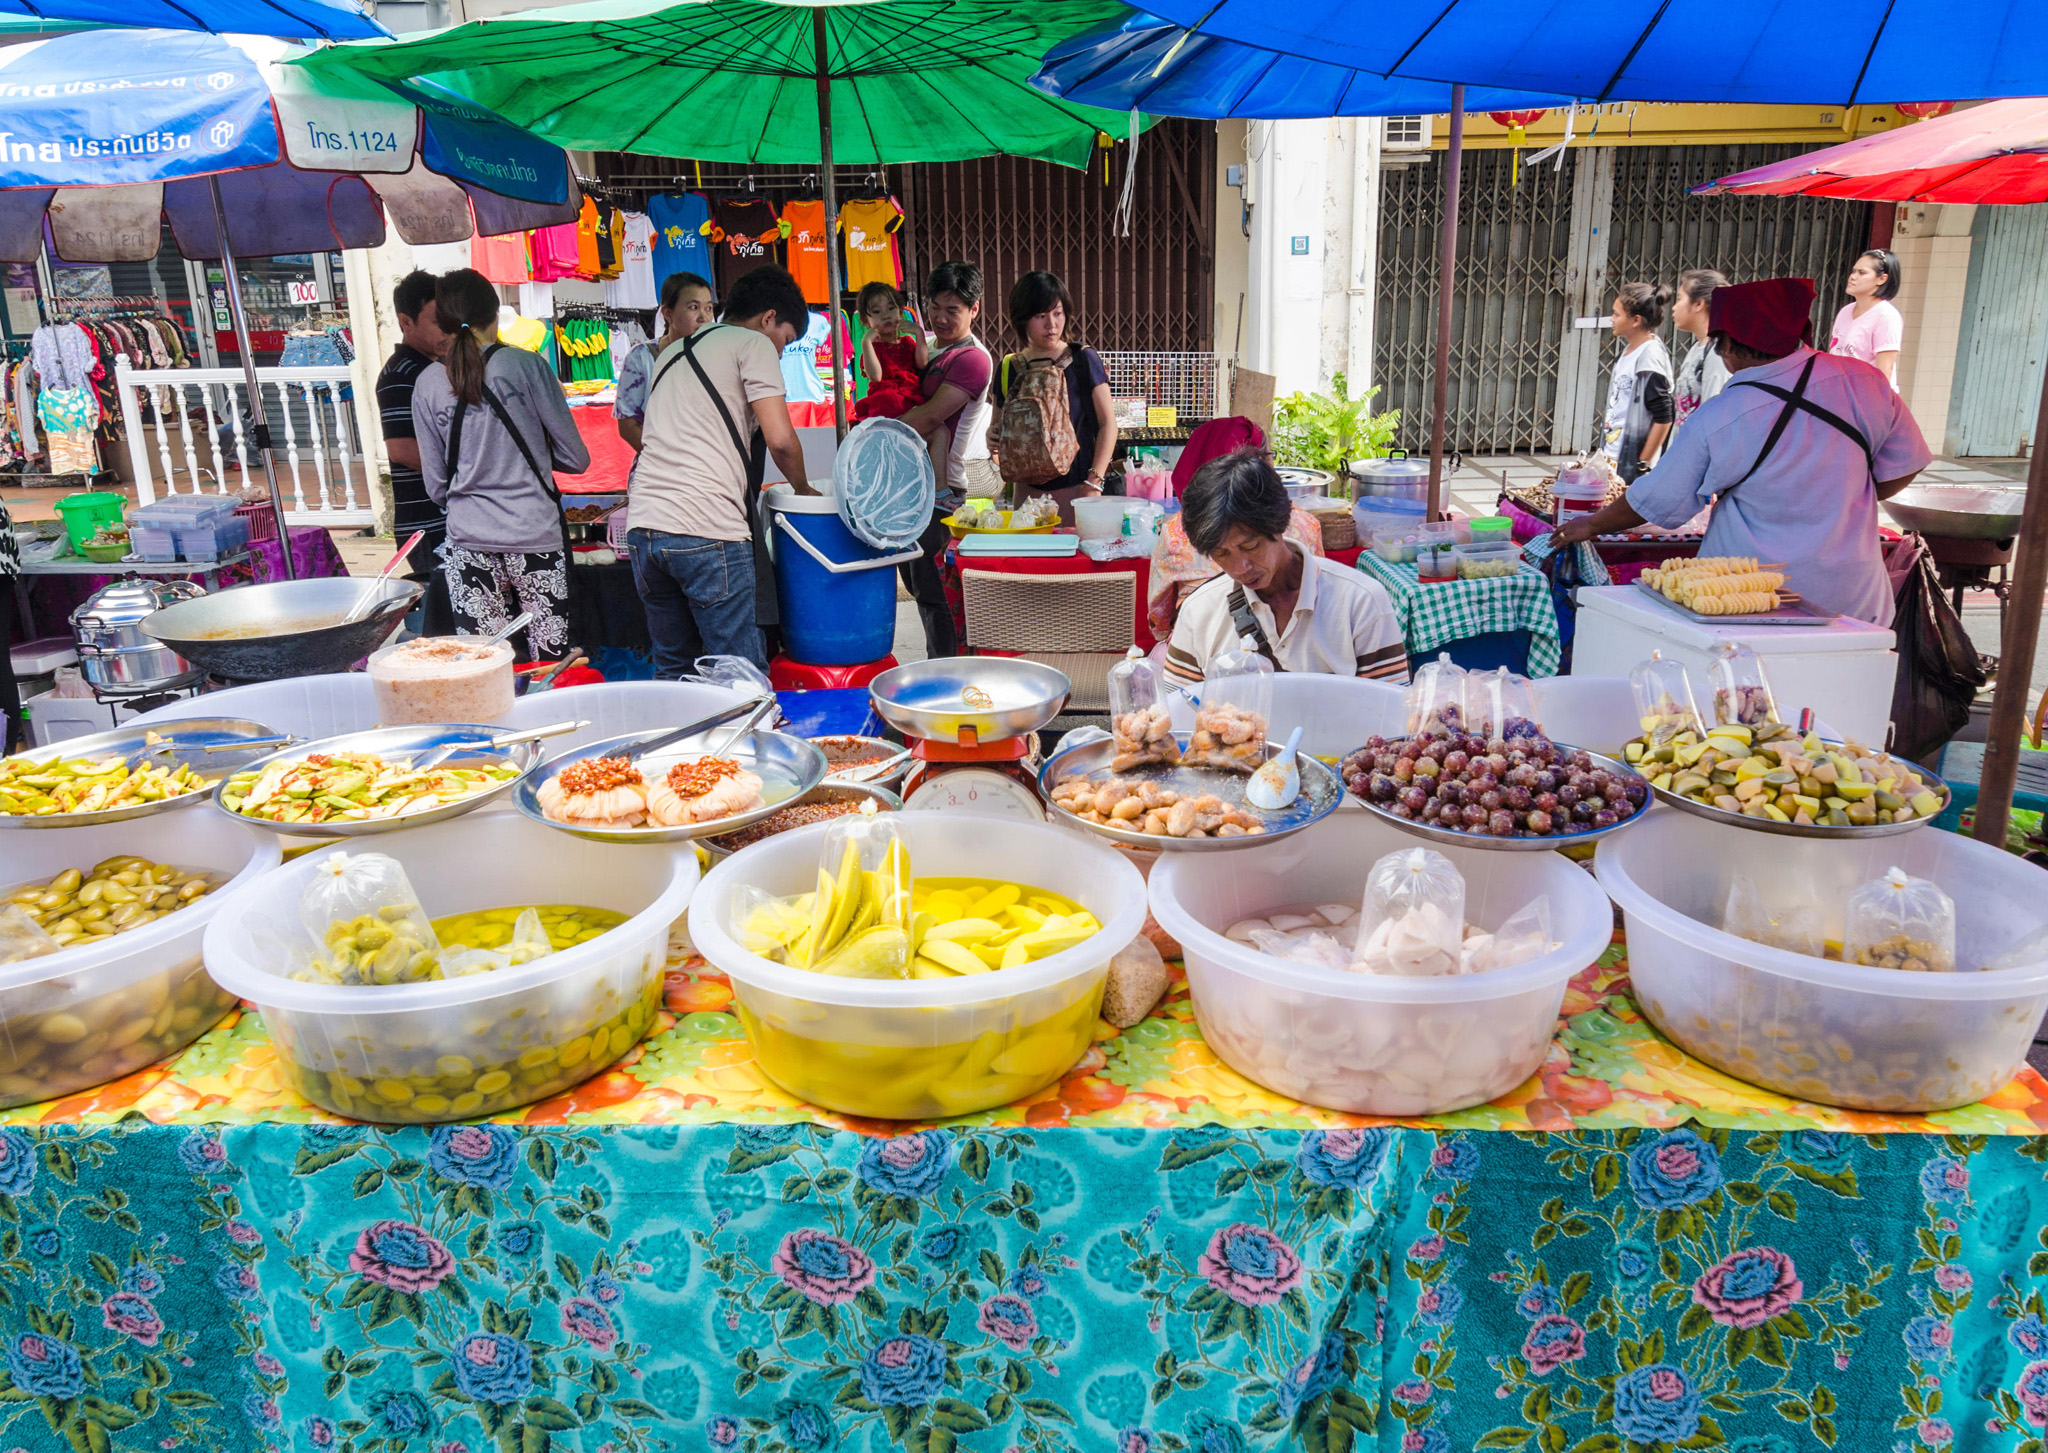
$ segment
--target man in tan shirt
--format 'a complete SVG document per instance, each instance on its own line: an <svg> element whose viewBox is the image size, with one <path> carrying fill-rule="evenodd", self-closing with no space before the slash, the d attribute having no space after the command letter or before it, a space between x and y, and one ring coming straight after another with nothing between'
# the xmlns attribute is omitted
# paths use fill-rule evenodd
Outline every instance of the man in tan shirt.
<svg viewBox="0 0 2048 1453"><path fill-rule="evenodd" d="M780 352L809 325L809 310L794 279L781 268L765 267L741 276L727 294L722 320L671 346L659 356L646 402L643 448L630 488L628 541L635 581L647 613L658 679L679 679L705 654L743 656L765 669L768 658L761 627L777 625L775 598L756 517L765 456L770 454L798 492L811 494L798 441L786 407Z"/></svg>

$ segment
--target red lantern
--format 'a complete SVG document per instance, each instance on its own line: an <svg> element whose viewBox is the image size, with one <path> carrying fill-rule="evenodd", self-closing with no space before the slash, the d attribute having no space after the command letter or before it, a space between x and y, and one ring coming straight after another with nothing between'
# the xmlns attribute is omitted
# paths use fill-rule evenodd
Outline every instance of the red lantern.
<svg viewBox="0 0 2048 1453"><path fill-rule="evenodd" d="M1945 115L1952 111L1956 103L1952 101L1917 101L1896 103L1893 108L1902 115L1917 119L1929 119Z"/></svg>
<svg viewBox="0 0 2048 1453"><path fill-rule="evenodd" d="M1547 113L1544 109L1530 109L1509 111L1493 111L1488 113L1490 120L1509 129L1509 141L1514 154L1511 181L1511 185L1519 185L1519 151L1526 141L1526 128Z"/></svg>

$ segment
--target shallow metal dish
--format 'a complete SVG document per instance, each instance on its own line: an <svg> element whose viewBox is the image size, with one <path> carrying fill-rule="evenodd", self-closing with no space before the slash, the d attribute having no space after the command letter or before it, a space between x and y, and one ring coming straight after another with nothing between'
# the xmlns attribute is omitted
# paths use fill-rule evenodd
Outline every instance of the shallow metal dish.
<svg viewBox="0 0 2048 1453"><path fill-rule="evenodd" d="M141 621L142 632L173 649L193 665L234 681L259 681L342 672L371 653L391 635L423 593L423 586L401 579L320 578L230 588L162 608ZM365 596L377 601L366 619L343 625L342 619Z"/></svg>
<svg viewBox="0 0 2048 1453"><path fill-rule="evenodd" d="M1238 837L1190 839L1151 834L1084 820L1049 804L1049 821L1099 836L1128 847L1195 852L1237 851L1274 842L1306 829L1340 807L1345 795L1340 777L1321 760L1297 754L1301 793L1285 810L1270 813L1250 806L1243 795L1250 775L1222 769L1154 764L1116 773L1109 768L1116 752L1113 739L1103 738L1059 751L1042 766L1038 781L1049 803L1054 785L1063 778L1077 774L1098 782L1112 778L1154 782L1181 795L1211 793L1231 807L1257 814L1267 826L1263 833ZM1278 754L1281 744L1268 741L1265 758ZM1188 734L1180 732L1176 737L1185 750Z"/></svg>
<svg viewBox="0 0 2048 1453"><path fill-rule="evenodd" d="M883 787L828 779L793 803L779 803L775 810L790 806L824 802L853 802L857 808L862 802L873 801L879 812L903 811L902 799L895 793ZM729 829L724 834L702 840L700 845L715 862L755 844L750 843L737 847L727 845L727 836L742 829Z"/></svg>
<svg viewBox="0 0 2048 1453"><path fill-rule="evenodd" d="M1863 839L1899 836L1931 825L1951 805L1952 793L1947 783L1937 777L1928 782L1928 789L1937 792L1942 800L1941 809L1931 816L1902 822L1843 827L1776 822L1768 819L1759 819L1683 798L1667 789L1650 788L1658 801L1689 815L1751 831L1791 837L1822 839ZM1839 740L1822 738L1824 745L1839 747L1843 745Z"/></svg>
<svg viewBox="0 0 2048 1453"><path fill-rule="evenodd" d="M883 720L906 736L957 743L965 736L983 742L1025 736L1055 718L1071 691L1070 679L1054 668L1020 658L961 656L901 664L876 677L868 686L874 707ZM970 687L986 694L991 706L970 706L963 695Z"/></svg>
<svg viewBox="0 0 2048 1453"><path fill-rule="evenodd" d="M545 744L534 740L496 748L489 745L492 738L506 734L507 727L476 724L424 724L373 729L291 746L236 771L261 770L274 761L296 761L315 754L368 753L384 758L421 754L449 744L474 744L474 749L457 750L441 766L513 765L521 774L453 803L370 821L339 823L275 822L233 811L223 802L225 777L210 796L218 809L236 821L289 837L328 839L371 836L442 821L463 815L504 797L524 780L541 758Z"/></svg>
<svg viewBox="0 0 2048 1453"><path fill-rule="evenodd" d="M828 766L826 783L861 784L890 788L900 785L912 765L901 746L885 738L850 734L816 736L809 739L825 753ZM852 761L843 767L835 766L839 756L852 756L857 753L873 759Z"/></svg>
<svg viewBox="0 0 2048 1453"><path fill-rule="evenodd" d="M1627 817L1610 826L1539 837L1496 838L1490 835L1455 832L1411 819L1400 818L1375 802L1347 794L1383 821L1408 834L1436 844L1495 851L1555 851L1591 844L1634 825L1650 810L1648 801ZM1596 767L1609 772L1641 778L1641 772L1626 762L1600 753L1586 752ZM1586 749L1561 742L1552 743L1562 752L1577 753Z"/></svg>
<svg viewBox="0 0 2048 1453"><path fill-rule="evenodd" d="M2027 487L2017 481L2010 486L1944 485L1914 485L1879 503L1882 510L1903 527L1927 535L1956 539L2008 540L2018 534Z"/></svg>
<svg viewBox="0 0 2048 1453"><path fill-rule="evenodd" d="M238 718L194 718L143 725L139 723L22 752L11 758L38 762L121 755L131 768L147 763L174 769L183 763L204 776L209 785L275 753L282 734L266 725ZM0 829L38 829L95 826L150 816L208 800L212 793L204 788L172 798L89 813L37 816L14 814L0 815Z"/></svg>
<svg viewBox="0 0 2048 1453"><path fill-rule="evenodd" d="M751 826L818 787L827 774L824 753L809 740L783 733L759 730L720 749L720 754L745 764L763 780L763 805L760 809L706 822L674 827L651 826L623 829L585 827L548 818L537 801L539 790L569 765L583 760L604 757L665 734L665 727L614 736L555 758L520 780L512 799L522 814L555 830L595 841L628 845L660 844L714 837ZM663 775L676 763L702 756L732 733L728 722L640 757L637 764L649 780Z"/></svg>

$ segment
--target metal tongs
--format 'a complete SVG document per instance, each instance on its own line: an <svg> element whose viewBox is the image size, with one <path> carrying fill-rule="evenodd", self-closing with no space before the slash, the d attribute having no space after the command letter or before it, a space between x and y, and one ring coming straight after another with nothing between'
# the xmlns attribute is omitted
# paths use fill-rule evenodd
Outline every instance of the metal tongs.
<svg viewBox="0 0 2048 1453"><path fill-rule="evenodd" d="M617 754L617 759L633 761L660 749L741 717L747 720L704 755L717 756L733 743L754 730L763 716L777 705L776 697L770 694L755 697L713 715L640 743L627 747Z"/></svg>
<svg viewBox="0 0 2048 1453"><path fill-rule="evenodd" d="M425 756L413 764L412 770L419 772L430 771L458 753L472 751L496 749L571 733L592 725L588 720L567 722L479 739L446 743L428 750Z"/></svg>

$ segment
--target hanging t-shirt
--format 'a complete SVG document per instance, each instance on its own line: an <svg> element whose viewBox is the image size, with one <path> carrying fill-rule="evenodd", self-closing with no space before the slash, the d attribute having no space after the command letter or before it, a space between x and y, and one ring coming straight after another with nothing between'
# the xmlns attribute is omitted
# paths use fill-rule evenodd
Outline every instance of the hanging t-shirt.
<svg viewBox="0 0 2048 1453"><path fill-rule="evenodd" d="M532 263L531 280L537 282L549 282L576 276L578 261L578 224L571 222L532 231L530 238Z"/></svg>
<svg viewBox="0 0 2048 1453"><path fill-rule="evenodd" d="M785 348L780 355L780 364L785 386L785 396L789 402L825 403L830 401L829 391L818 371L818 354L830 335L830 326L825 315L814 311L806 332Z"/></svg>
<svg viewBox="0 0 2048 1453"><path fill-rule="evenodd" d="M581 212L576 223L577 249L576 275L585 279L594 279L598 274L599 266L597 236L600 217L598 209L593 199L586 195L583 200Z"/></svg>
<svg viewBox="0 0 2048 1453"><path fill-rule="evenodd" d="M808 302L814 306L824 305L831 301L827 248L828 235L823 201L814 199L789 202L782 210L782 219L790 228L787 244L788 267Z"/></svg>
<svg viewBox="0 0 2048 1453"><path fill-rule="evenodd" d="M470 240L471 266L495 284L514 285L530 281L532 274L527 252L526 235L521 231L493 237L477 236Z"/></svg>
<svg viewBox="0 0 2048 1453"><path fill-rule="evenodd" d="M614 226L619 214L612 208L602 206L597 209L597 222L594 231L598 264L596 276L606 279L616 276L619 266Z"/></svg>
<svg viewBox="0 0 2048 1453"><path fill-rule="evenodd" d="M615 308L649 309L658 307L659 299L653 264L655 228L645 213L623 213L617 230L620 247L621 267L619 277L606 283L606 303Z"/></svg>
<svg viewBox="0 0 2048 1453"><path fill-rule="evenodd" d="M649 198L647 214L654 230L653 270L656 289L671 273L688 272L715 283L711 241L705 230L710 220L710 204L702 194L658 194Z"/></svg>
<svg viewBox="0 0 2048 1453"><path fill-rule="evenodd" d="M873 199L848 202L840 208L839 227L845 238L846 288L856 293L869 282L879 281L898 288L902 287L902 275L895 234L903 226L904 214L892 199Z"/></svg>
<svg viewBox="0 0 2048 1453"><path fill-rule="evenodd" d="M718 289L723 296L741 276L762 266L781 265L783 249L780 234L780 220L775 208L764 199L743 197L721 198L713 207Z"/></svg>

